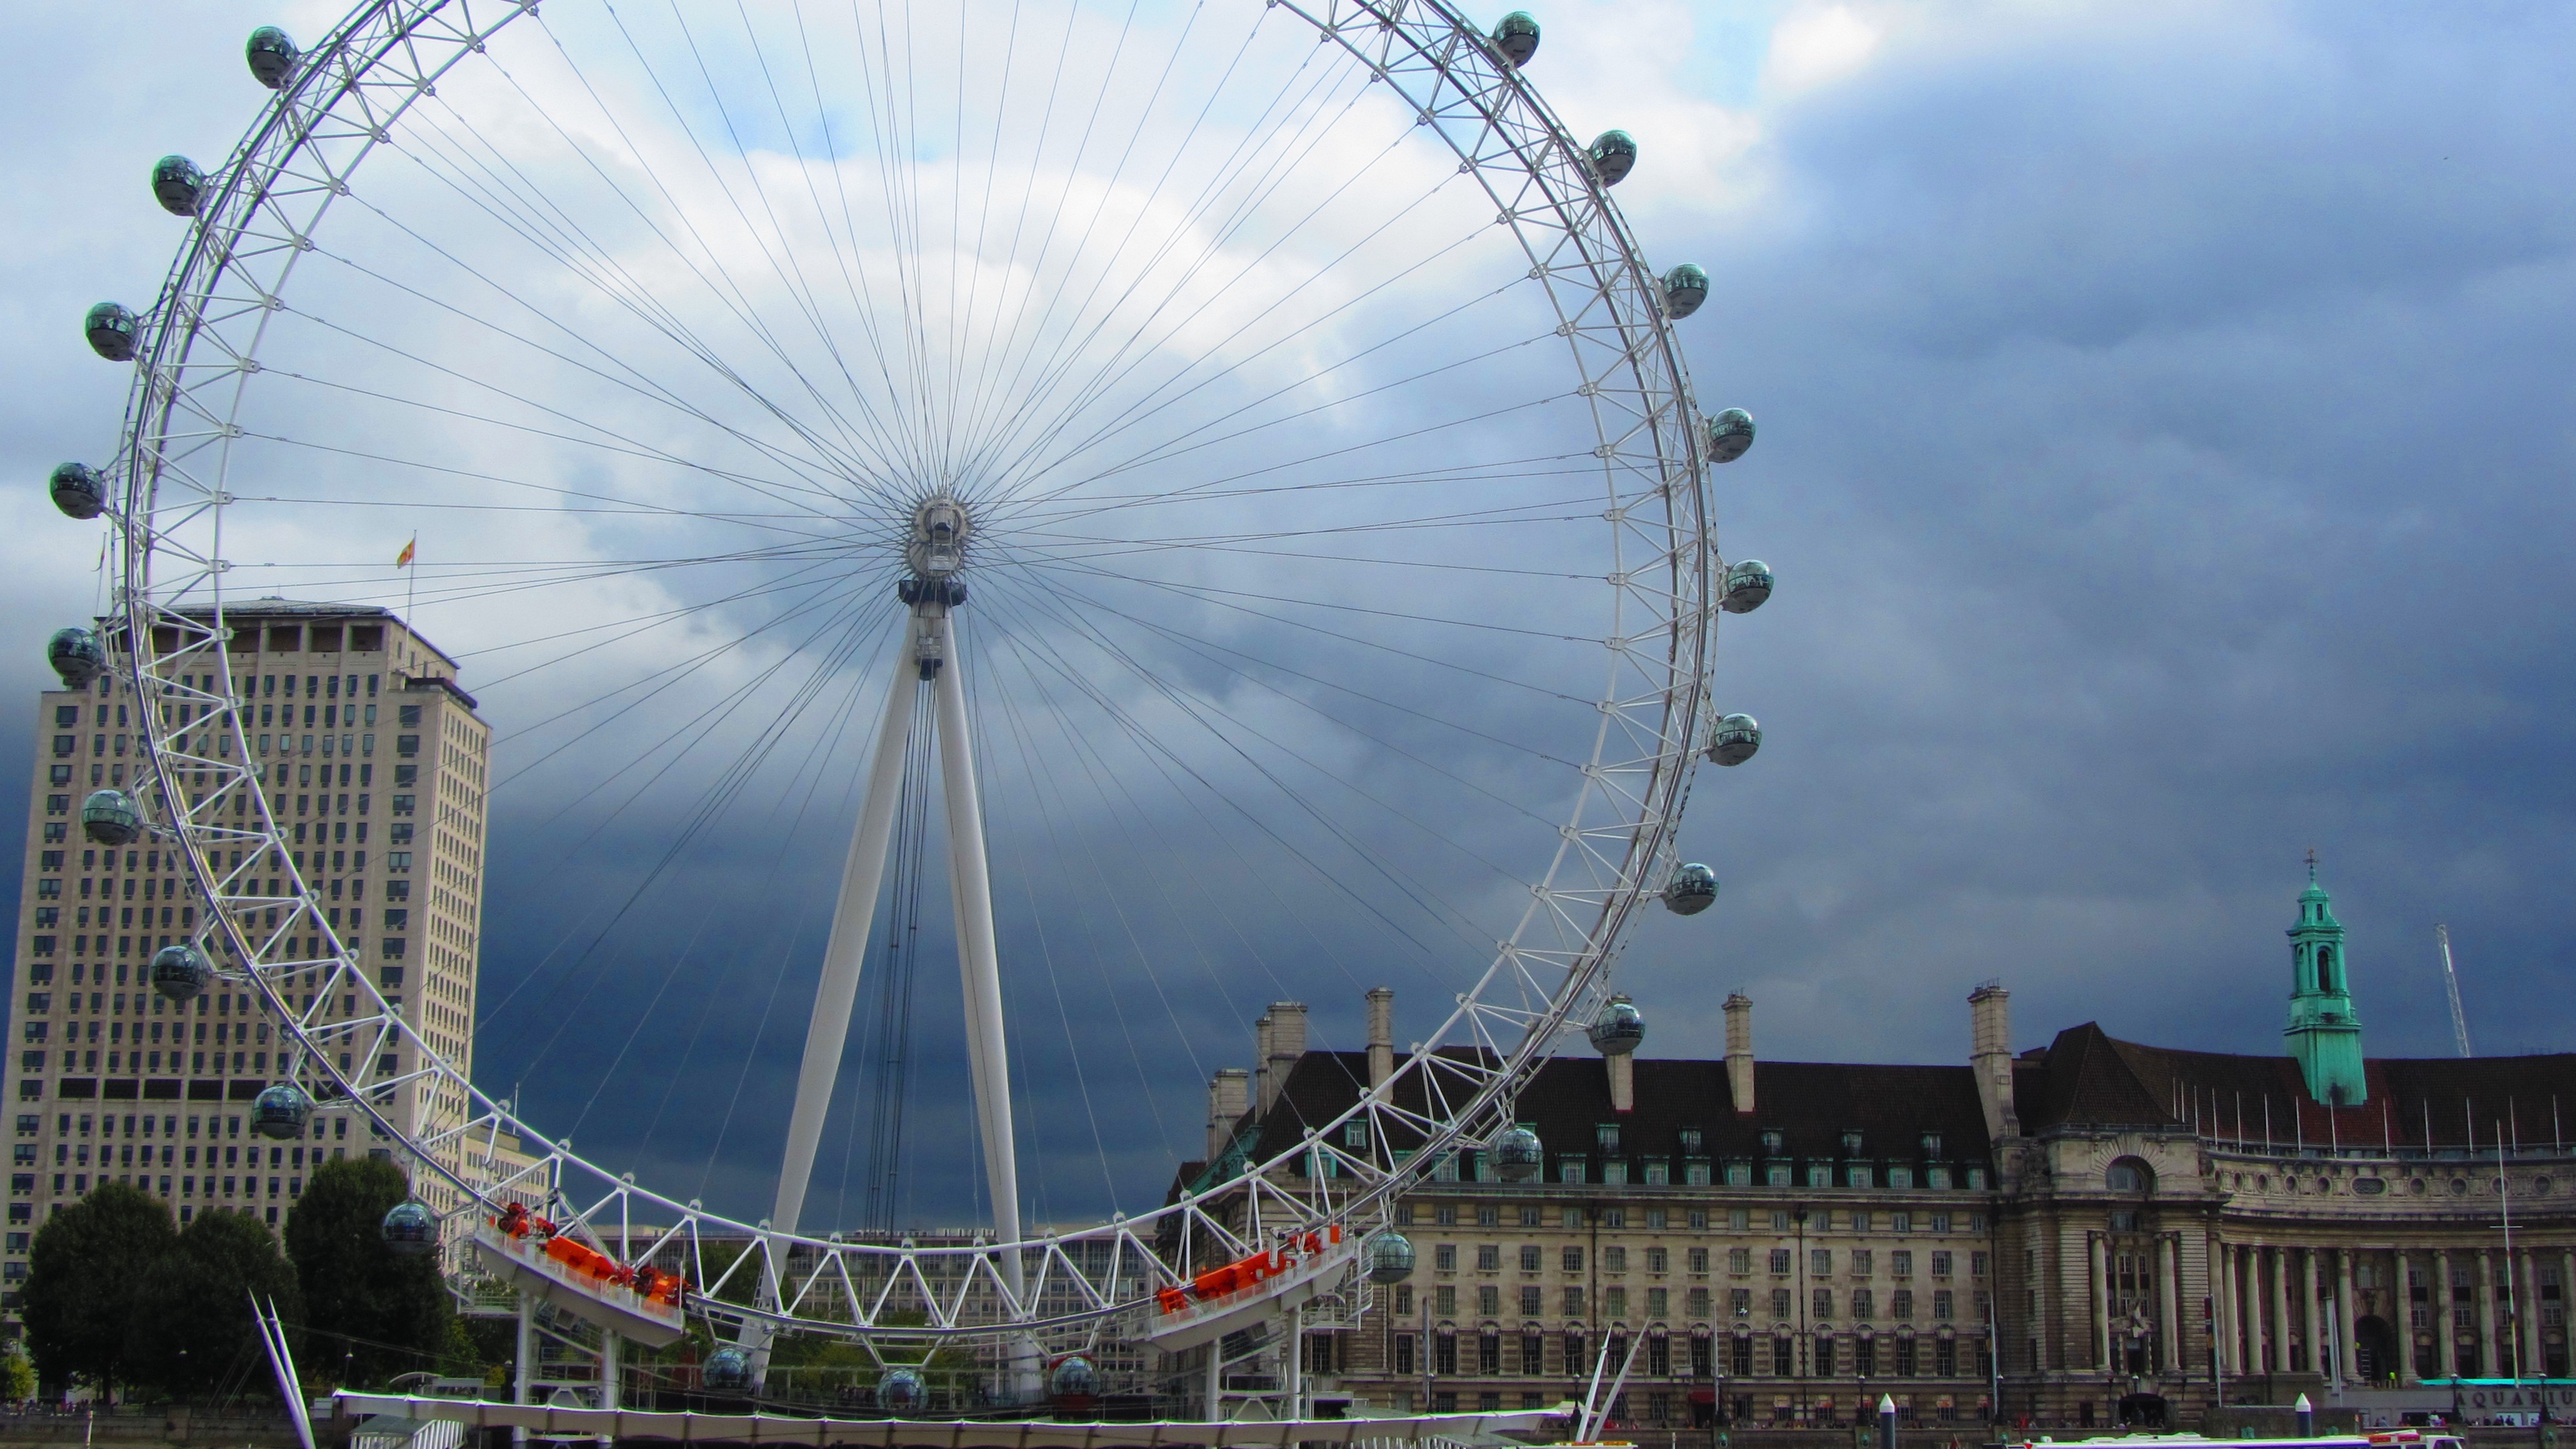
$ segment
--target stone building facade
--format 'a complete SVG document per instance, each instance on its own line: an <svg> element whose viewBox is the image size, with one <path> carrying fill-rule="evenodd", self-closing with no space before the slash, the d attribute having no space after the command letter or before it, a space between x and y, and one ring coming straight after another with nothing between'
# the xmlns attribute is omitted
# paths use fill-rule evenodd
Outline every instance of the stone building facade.
<svg viewBox="0 0 2576 1449"><path fill-rule="evenodd" d="M12 1334L34 1226L103 1182L125 1182L168 1204L182 1222L202 1211L238 1211L276 1229L322 1162L394 1149L362 1116L342 1110L315 1113L309 1139L286 1146L244 1130L256 1093L291 1070L284 1036L242 983L223 981L185 1004L162 999L148 984L152 955L175 941L207 942L213 927L177 852L151 836L119 851L83 838L79 803L94 788L145 789L144 711L202 707L138 697L114 672L81 689L46 689L39 698L11 1008L13 1041L0 1085L14 1115L4 1237L0 1235L0 1335ZM212 757L253 759L306 886L338 938L448 1062L470 1071L478 988L489 727L457 680L457 663L383 608L262 600L227 606L237 725L208 717L194 747ZM466 1104L427 1079L412 1079L382 1097L388 1116L415 1138L461 1123ZM423 1200L444 1213L462 1196L422 1173ZM355 994L321 993L324 1019L361 1010ZM386 1076L414 1071L407 1046L377 1063ZM502 1169L463 1153L448 1165L469 1174ZM319 956L325 944L316 934L292 949ZM202 770L185 787L217 789ZM190 675L186 686L212 690L218 682ZM244 869L239 850L218 865Z"/></svg>
<svg viewBox="0 0 2576 1449"><path fill-rule="evenodd" d="M2331 905L2312 881L2293 931L2293 997L2283 1056L2246 1056L2138 1046L2085 1023L2016 1054L2006 990L1990 983L1969 997L1967 1063L1953 1067L1764 1062L1753 1053L1751 1002L1730 997L1723 1058L1563 1058L1544 1065L1517 1104L1548 1152L1540 1181L1503 1183L1476 1151L1427 1166L1395 1211L1418 1256L1412 1280L1373 1291L1368 1312L1300 1344L1307 1383L1386 1407L1468 1411L1542 1406L1579 1393L1606 1341L1615 1356L1642 1339L1619 1417L1640 1429L1705 1423L1842 1424L1886 1393L1912 1423L1978 1422L1988 1414L2075 1425L2159 1410L2184 1423L2215 1402L2281 1403L2332 1387L2363 1407L2459 1409L2506 1393L2476 1380L2568 1378L2566 1295L2576 1275L2576 1159L2557 1130L2559 1097L2576 1104L2576 1055L2415 1061L2363 1058ZM1208 1162L1187 1165L1174 1189L1210 1194L1387 1080L1393 1058L1392 998L1373 992L1365 1051L1308 1050L1303 1005L1278 1002L1258 1026L1257 1067L1212 1082ZM2576 1399L2576 1383L2524 1391Z"/></svg>

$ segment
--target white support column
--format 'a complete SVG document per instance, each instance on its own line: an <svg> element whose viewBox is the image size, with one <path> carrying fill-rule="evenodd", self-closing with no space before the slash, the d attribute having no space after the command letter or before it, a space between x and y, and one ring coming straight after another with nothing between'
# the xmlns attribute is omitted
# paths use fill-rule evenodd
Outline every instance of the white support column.
<svg viewBox="0 0 2576 1449"><path fill-rule="evenodd" d="M802 1058L770 1227L779 1236L795 1233L836 1081L877 906L901 791L912 716L919 687L917 653L923 622L908 617L895 655L859 820L847 855ZM771 1336L766 1324L755 1323L743 1331L754 1383L764 1382ZM772 1270L762 1278L762 1298L787 1258L783 1243L772 1238Z"/></svg>
<svg viewBox="0 0 2576 1449"><path fill-rule="evenodd" d="M2300 1250L2301 1276L2299 1287L2304 1341L2303 1347L2308 1372L2323 1374L2326 1368L2320 1283L2319 1249L2311 1248Z"/></svg>
<svg viewBox="0 0 2576 1449"><path fill-rule="evenodd" d="M1285 1376L1288 1401L1288 1417L1295 1421L1307 1419L1304 1398L1303 1371L1303 1305L1290 1310L1287 1339L1288 1350Z"/></svg>
<svg viewBox="0 0 2576 1449"><path fill-rule="evenodd" d="M2107 1259L2107 1245L2104 1235L2088 1233L2088 1254L2090 1266L2094 1337L2096 1351L2095 1366L2109 1370L2114 1363L2110 1322L2110 1280Z"/></svg>
<svg viewBox="0 0 2576 1449"><path fill-rule="evenodd" d="M933 681L946 823L950 847L950 872L970 1059L997 1242L1013 1243L1021 1237L1014 1130L990 877L955 616L948 613L923 618L924 655L935 645L944 661ZM1015 1348L1012 1367L1013 1391L1023 1399L1039 1389L1038 1354L1033 1340ZM999 1261L1003 1282L1014 1299L1024 1292L1022 1263L1014 1252Z"/></svg>
<svg viewBox="0 0 2576 1449"><path fill-rule="evenodd" d="M613 1331L603 1331L601 1353L599 1407L604 1410L620 1409L620 1336ZM600 1442L604 1449L613 1449L615 1441L613 1436L601 1436Z"/></svg>
<svg viewBox="0 0 2576 1449"><path fill-rule="evenodd" d="M2184 1369L2184 1325L2179 1307L2177 1242L2174 1235L2159 1232L2155 1240L2155 1251L2158 1298L2158 1351L2153 1369L2156 1373L2171 1375Z"/></svg>
<svg viewBox="0 0 2576 1449"><path fill-rule="evenodd" d="M2335 1249L2336 1266L2335 1317L2336 1333L2335 1386L2359 1383L2357 1333L2358 1310L2354 1266L2354 1250L2348 1246Z"/></svg>
<svg viewBox="0 0 2576 1449"><path fill-rule="evenodd" d="M850 846L826 946L788 1130L787 1147L770 1221L774 1232L795 1232L837 1075L878 902L900 795L912 712L918 693L916 650L921 621L908 619L894 662L860 816Z"/></svg>

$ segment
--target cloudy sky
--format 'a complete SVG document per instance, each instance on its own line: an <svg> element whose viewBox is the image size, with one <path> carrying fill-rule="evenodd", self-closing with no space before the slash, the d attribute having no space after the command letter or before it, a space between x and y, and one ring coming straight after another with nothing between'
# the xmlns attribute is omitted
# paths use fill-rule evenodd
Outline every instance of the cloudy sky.
<svg viewBox="0 0 2576 1449"><path fill-rule="evenodd" d="M1698 261L1715 294L1680 330L1703 406L1750 408L1761 442L1714 481L1722 547L1777 569L1778 596L1722 632L1717 698L1767 728L1755 762L1701 773L1683 843L1725 882L1717 908L1686 921L1650 911L1619 972L1650 1018L1649 1053L1714 1053L1718 1001L1746 990L1769 1058L1959 1061L1968 989L1990 977L2014 988L2019 1046L2089 1018L2132 1038L2215 1050L2277 1051L2292 903L2312 846L2352 937L2354 988L2375 1054L2447 1051L2433 926L2449 923L2481 1052L2566 1050L2569 838L2569 200L2562 8L1557 4L1531 77L1574 133L1626 128L1643 158L1616 195L1654 265ZM280 510L252 552L329 566L269 574L254 591L387 598L390 553L414 528L457 572L424 574L423 626L460 653L500 738L477 1075L598 1155L680 1195L764 1211L830 889L878 690L883 620L832 612L884 587L877 554L744 558L688 585L601 568L546 593L547 628L501 582L509 568L740 550L766 523L720 512L690 480L480 439L282 391L261 416L311 454L369 439L383 469L306 461L295 477L335 509ZM1219 618L1211 575L1138 566L1081 598L1123 621L1084 648L1066 593L995 587L982 721L1033 1210L1060 1217L1147 1205L1198 1140L1203 1072L1250 1061L1249 1015L1274 994L1308 998L1324 1043L1355 1044L1360 990L1386 980L1417 1034L1532 840L1520 819L1554 786L1487 746L1549 754L1565 721L1486 678L1570 678L1556 644L1527 643L1598 541L1532 527L1469 550L1487 575L1449 571L1451 541L1403 557L1412 607L1488 628L1372 626L1373 665L1303 620ZM0 395L0 594L21 627L0 680L32 696L44 634L96 607L95 537L43 501L45 469L112 449L124 378L81 345L76 319L98 297L148 298L182 233L144 185L161 152L220 158L264 97L240 67L240 37L263 20L317 36L336 6L193 3L48 11L21 26L34 65L0 102L10 147ZM455 351L477 345L420 296L484 295L423 259L421 236L545 295L426 169L382 184L311 306ZM1337 265L1278 251L1270 288L1343 306L1363 286L1451 238L1440 181L1309 119L1321 160L1367 178L1335 199ZM933 952L918 980L907 1217L972 1216L951 981ZM1533 401L1554 385L1476 343L1517 337L1509 301L1368 361L1398 374L1473 354L1443 396ZM1222 718L1143 712L1107 663L1160 627L1242 652L1194 655L1174 697L1220 701ZM1557 497L1503 466L1550 446L1543 411L1439 457L1488 510ZM855 1222L865 1194L869 1047L860 1044L817 1180L817 1212ZM1302 386L1377 337L1355 320L1339 332L1283 334L1227 384ZM1242 596L1353 598L1385 570L1232 558ZM527 473L684 520L496 511ZM490 421L556 385L585 417L603 394L539 369L441 397ZM1186 295L1199 318L1242 304L1201 279L1114 259L1070 278ZM1155 201L1047 187L1042 149L1015 184L1059 214L1090 205L1152 235ZM574 656L562 634L683 608L688 628ZM1222 773L1219 738L1274 740L1312 779ZM619 421L627 436L731 477L759 472L745 457ZM1136 62L1078 27L1056 41L1077 80ZM608 202L536 155L527 174L585 218ZM651 672L703 649L715 663L620 715ZM500 132L519 101L465 82L450 99ZM944 949L946 908L931 835L924 939ZM750 85L756 59L710 45L711 85ZM729 698L698 755L658 743ZM650 331L590 336L650 372ZM672 166L668 204L696 216L715 205ZM809 142L793 125L740 143L764 159ZM699 801L726 801L657 874ZM1232 331L1165 339L1166 352L1234 346ZM548 22L578 40L586 8L556 0ZM637 264L638 295L692 295ZM1389 666L1397 647L1439 656L1431 672ZM1224 528L1286 526L1255 503ZM365 370L325 338L307 360ZM31 747L21 711L0 750Z"/></svg>

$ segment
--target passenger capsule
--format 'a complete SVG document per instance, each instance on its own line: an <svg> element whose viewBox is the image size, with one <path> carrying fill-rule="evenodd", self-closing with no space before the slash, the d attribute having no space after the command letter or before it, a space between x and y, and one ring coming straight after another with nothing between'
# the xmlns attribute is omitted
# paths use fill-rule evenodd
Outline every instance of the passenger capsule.
<svg viewBox="0 0 2576 1449"><path fill-rule="evenodd" d="M389 1210L380 1224L381 1237L388 1249L401 1256L419 1256L436 1249L439 1239L439 1224L434 1214L423 1204L415 1200L405 1200Z"/></svg>
<svg viewBox="0 0 2576 1449"><path fill-rule="evenodd" d="M213 980L214 970L204 954L193 944L181 942L162 948L153 958L150 971L151 984L158 995L183 1005L194 999Z"/></svg>
<svg viewBox="0 0 2576 1449"><path fill-rule="evenodd" d="M83 801L82 822L86 836L97 844L115 846L129 845L142 836L145 828L141 813L135 801L122 791L110 788L95 791Z"/></svg>
<svg viewBox="0 0 2576 1449"><path fill-rule="evenodd" d="M1605 1055L1632 1054L1642 1042L1645 1030L1641 1014L1625 994L1611 996L1591 1025L1587 1033L1593 1047Z"/></svg>
<svg viewBox="0 0 2576 1449"><path fill-rule="evenodd" d="M88 343L97 355L109 361L123 362L132 360L136 353L140 321L132 311L115 302L100 302L87 311L84 326Z"/></svg>
<svg viewBox="0 0 2576 1449"><path fill-rule="evenodd" d="M78 462L64 462L53 469L48 482L49 493L57 509L68 517L78 520L94 519L103 511L105 503L105 481L95 469Z"/></svg>
<svg viewBox="0 0 2576 1449"><path fill-rule="evenodd" d="M107 663L104 648L92 630L76 627L67 627L56 632L48 641L47 660L66 689L82 690L106 671Z"/></svg>
<svg viewBox="0 0 2576 1449"><path fill-rule="evenodd" d="M1755 435L1755 424L1749 413L1740 408L1727 408L1707 421L1707 452L1712 463L1729 463L1741 457L1752 446Z"/></svg>
<svg viewBox="0 0 2576 1449"><path fill-rule="evenodd" d="M1736 712L1722 717L1714 728L1706 754L1710 762L1723 766L1739 765L1753 757L1761 746L1762 732L1754 717Z"/></svg>
<svg viewBox="0 0 2576 1449"><path fill-rule="evenodd" d="M1539 47L1541 33L1539 23L1526 11L1514 11L1501 18L1494 27L1491 37L1495 49L1515 68L1525 67Z"/></svg>
<svg viewBox="0 0 2576 1449"><path fill-rule="evenodd" d="M1614 129L1603 133L1590 144L1587 153L1592 169L1604 188L1615 186L1631 172L1637 159L1637 145L1625 131Z"/></svg>
<svg viewBox="0 0 2576 1449"><path fill-rule="evenodd" d="M1725 587L1720 607L1727 612L1740 614L1748 613L1761 606L1771 595L1774 582L1772 572L1759 560L1744 560L1730 567L1725 578Z"/></svg>
<svg viewBox="0 0 2576 1449"><path fill-rule="evenodd" d="M1703 864L1691 863L1679 866L1661 894L1661 898L1666 908L1676 914L1686 916L1698 914L1715 902L1719 889L1719 883L1711 870Z"/></svg>
<svg viewBox="0 0 2576 1449"><path fill-rule="evenodd" d="M1537 1178L1543 1167L1543 1150L1541 1141L1535 1132L1524 1126L1515 1126L1496 1138L1492 1151L1498 1174L1505 1182L1525 1182Z"/></svg>
<svg viewBox="0 0 2576 1449"><path fill-rule="evenodd" d="M705 1360L700 1371L701 1386L706 1392L725 1395L738 1395L747 1391L750 1385L750 1365L748 1355L739 1347L728 1345L718 1349Z"/></svg>
<svg viewBox="0 0 2576 1449"><path fill-rule="evenodd" d="M174 215L187 217L196 215L206 180L204 173L185 155L172 154L161 157L152 170L152 186L156 199L163 208Z"/></svg>
<svg viewBox="0 0 2576 1449"><path fill-rule="evenodd" d="M1667 315L1676 320L1689 317L1705 302L1709 291L1709 279L1705 270L1694 264L1684 263L1674 268L1663 277L1662 282Z"/></svg>
<svg viewBox="0 0 2576 1449"><path fill-rule="evenodd" d="M303 1135L312 1110L312 1099L292 1082L278 1082L261 1091L253 1102L251 1127L257 1134L280 1140L295 1139Z"/></svg>
<svg viewBox="0 0 2576 1449"><path fill-rule="evenodd" d="M880 1377L875 1390L877 1408L892 1414L905 1414L919 1411L926 1402L927 1392L924 1380L918 1372L909 1368L895 1368Z"/></svg>
<svg viewBox="0 0 2576 1449"><path fill-rule="evenodd" d="M300 59L299 48L286 32L275 26L263 25L252 31L246 46L246 61L256 80L269 89L281 89L292 80Z"/></svg>
<svg viewBox="0 0 2576 1449"><path fill-rule="evenodd" d="M1413 1272L1416 1260L1415 1249L1405 1236L1391 1229L1373 1234L1364 1245L1363 1258L1366 1273L1371 1282L1383 1285L1404 1281Z"/></svg>
<svg viewBox="0 0 2576 1449"><path fill-rule="evenodd" d="M1088 1359L1078 1355L1069 1355L1056 1363L1049 1376L1049 1391L1052 1396L1062 1399L1088 1399L1098 1394L1099 1378L1096 1368Z"/></svg>

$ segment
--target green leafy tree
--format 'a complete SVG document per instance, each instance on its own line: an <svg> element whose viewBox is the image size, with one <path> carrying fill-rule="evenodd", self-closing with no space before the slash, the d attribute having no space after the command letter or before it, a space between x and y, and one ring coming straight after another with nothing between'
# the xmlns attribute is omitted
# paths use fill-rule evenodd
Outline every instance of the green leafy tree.
<svg viewBox="0 0 2576 1449"><path fill-rule="evenodd" d="M18 1345L13 1342L0 1357L0 1393L11 1403L23 1402L33 1397L38 1386L33 1366Z"/></svg>
<svg viewBox="0 0 2576 1449"><path fill-rule="evenodd" d="M408 1196L408 1181L397 1167L384 1159L362 1158L328 1163L316 1170L284 1227L286 1246L302 1288L306 1324L317 1337L311 1354L316 1378L340 1374L347 1384L375 1384L401 1373L437 1368L449 1349L452 1305L434 1254L405 1257L385 1246L380 1230L384 1214Z"/></svg>
<svg viewBox="0 0 2576 1449"><path fill-rule="evenodd" d="M94 1380L110 1398L125 1376L130 1326L154 1269L175 1242L175 1228L165 1206L130 1185L105 1184L49 1219L34 1235L22 1303L27 1342L44 1383L60 1388L77 1375Z"/></svg>
<svg viewBox="0 0 2576 1449"><path fill-rule="evenodd" d="M183 1228L137 1297L138 1314L131 1322L127 1348L130 1375L179 1397L205 1392L244 1375L253 1386L272 1382L249 1300L255 1292L263 1303L273 1301L287 1323L302 1320L299 1283L268 1229L245 1214L205 1211Z"/></svg>

